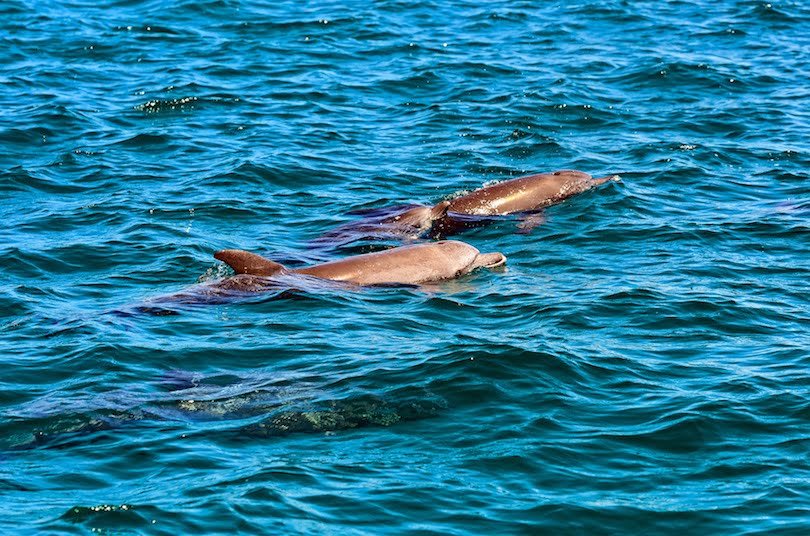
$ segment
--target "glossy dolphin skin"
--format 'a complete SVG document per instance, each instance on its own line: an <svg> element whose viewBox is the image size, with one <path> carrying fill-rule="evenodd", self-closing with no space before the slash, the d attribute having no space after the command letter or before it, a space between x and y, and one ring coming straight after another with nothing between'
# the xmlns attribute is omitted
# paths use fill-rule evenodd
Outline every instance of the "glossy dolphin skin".
<svg viewBox="0 0 810 536"><path fill-rule="evenodd" d="M583 172L571 170L563 170L550 173L535 174L501 182L481 188L451 200L447 210L452 213L486 216L511 214L536 210L561 202L570 197L611 180L618 180L618 176L595 178Z"/></svg>
<svg viewBox="0 0 810 536"><path fill-rule="evenodd" d="M457 241L440 241L431 243L397 247L384 251L354 256L305 268L289 270L280 264L255 254L241 250L223 250L216 253L213 257L226 263L238 274L243 274L268 277L283 273L297 273L325 279L362 285L401 284L417 284L456 278L480 267L490 268L502 265L507 261L502 253L481 253L471 245Z"/></svg>

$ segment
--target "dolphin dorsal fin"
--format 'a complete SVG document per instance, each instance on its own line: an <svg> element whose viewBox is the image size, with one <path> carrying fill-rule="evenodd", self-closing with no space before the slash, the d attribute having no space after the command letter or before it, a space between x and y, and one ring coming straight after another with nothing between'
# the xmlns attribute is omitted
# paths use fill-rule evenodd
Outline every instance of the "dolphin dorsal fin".
<svg viewBox="0 0 810 536"><path fill-rule="evenodd" d="M229 249L219 251L214 254L215 258L225 263L229 266L238 274L246 274L260 276L269 276L274 275L284 270L284 266L261 256L244 250Z"/></svg>
<svg viewBox="0 0 810 536"><path fill-rule="evenodd" d="M446 201L442 201L431 208L431 220L437 220L443 218L447 214L448 208L450 205L450 201L444 200Z"/></svg>

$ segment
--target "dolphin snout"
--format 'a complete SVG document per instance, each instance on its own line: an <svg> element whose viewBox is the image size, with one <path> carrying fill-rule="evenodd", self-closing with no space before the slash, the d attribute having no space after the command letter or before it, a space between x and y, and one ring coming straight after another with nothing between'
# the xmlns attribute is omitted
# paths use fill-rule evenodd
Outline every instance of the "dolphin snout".
<svg viewBox="0 0 810 536"><path fill-rule="evenodd" d="M479 254L474 263L474 267L494 268L506 264L506 256L499 252L491 253Z"/></svg>
<svg viewBox="0 0 810 536"><path fill-rule="evenodd" d="M621 181L621 177L619 175L615 174L609 176L591 179L595 185L598 185L611 181L617 182Z"/></svg>

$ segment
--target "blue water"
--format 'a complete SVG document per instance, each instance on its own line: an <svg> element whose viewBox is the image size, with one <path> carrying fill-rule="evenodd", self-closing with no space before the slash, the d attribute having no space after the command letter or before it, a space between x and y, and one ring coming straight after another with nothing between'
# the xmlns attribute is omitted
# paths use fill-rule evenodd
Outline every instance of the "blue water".
<svg viewBox="0 0 810 536"><path fill-rule="evenodd" d="M0 491L0 532L423 534L652 533L805 534L810 522L810 182L810 6L806 1L519 2L274 2L260 7L236 0L63 2L0 2ZM249 249L296 267L355 250L314 251L308 243L355 218L349 211L444 199L489 182L562 167L623 178L546 210L547 222L524 235L513 218L458 236L484 251L501 251L509 258L506 271L476 273L429 289L397 288L276 293L218 305L183 306L172 316L151 315L138 305L229 274L211 255L225 246Z"/></svg>

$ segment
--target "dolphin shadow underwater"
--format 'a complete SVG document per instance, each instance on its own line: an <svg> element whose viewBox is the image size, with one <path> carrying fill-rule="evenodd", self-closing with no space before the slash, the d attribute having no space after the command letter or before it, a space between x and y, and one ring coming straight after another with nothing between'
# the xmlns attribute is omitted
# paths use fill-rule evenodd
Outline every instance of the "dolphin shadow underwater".
<svg viewBox="0 0 810 536"><path fill-rule="evenodd" d="M318 386L246 377L236 383L221 383L217 377L205 378L176 370L167 372L156 386L163 387L158 392L138 394L124 388L75 403L72 410L64 411L65 403L37 403L26 411L27 430L17 429L0 443L0 451L12 452L39 449L65 449L107 440L114 434L153 427L176 427L179 433L195 423L199 429L193 435L208 435L235 441L286 436L295 433L328 433L365 427L387 427L401 422L425 419L438 415L447 405L444 399L425 392L403 389L401 393L382 396L368 393L340 396L336 393L324 393Z"/></svg>
<svg viewBox="0 0 810 536"><path fill-rule="evenodd" d="M310 243L314 247L342 248L361 241L378 241L392 239L415 241L421 238L439 239L462 233L471 229L490 225L503 220L503 216L515 215L519 218L518 231L525 234L546 221L543 211L547 207L561 203L573 196L584 192L612 180L620 180L617 175L595 178L584 172L572 170L562 170L553 172L529 175L499 182L477 189L449 200L444 200L433 206L407 205L351 212L364 217L359 220L348 223L326 233Z"/></svg>

